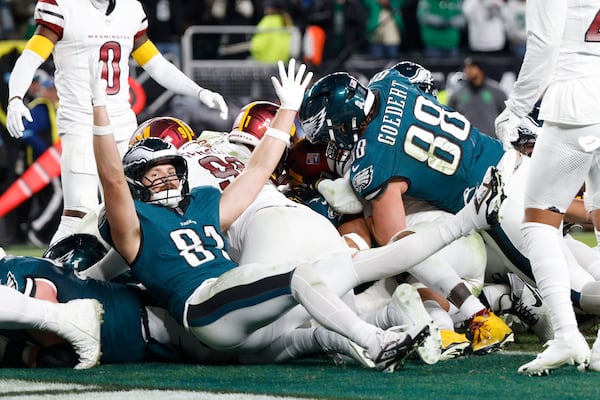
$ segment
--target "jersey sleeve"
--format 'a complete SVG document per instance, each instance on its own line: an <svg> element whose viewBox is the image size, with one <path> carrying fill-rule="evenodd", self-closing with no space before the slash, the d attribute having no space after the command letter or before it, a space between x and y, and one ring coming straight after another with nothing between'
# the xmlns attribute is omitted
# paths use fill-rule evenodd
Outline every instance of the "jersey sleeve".
<svg viewBox="0 0 600 400"><path fill-rule="evenodd" d="M60 40L63 37L64 23L65 22L62 10L56 0L39 0L36 5L34 12L34 18L37 25L45 26L57 34Z"/></svg>

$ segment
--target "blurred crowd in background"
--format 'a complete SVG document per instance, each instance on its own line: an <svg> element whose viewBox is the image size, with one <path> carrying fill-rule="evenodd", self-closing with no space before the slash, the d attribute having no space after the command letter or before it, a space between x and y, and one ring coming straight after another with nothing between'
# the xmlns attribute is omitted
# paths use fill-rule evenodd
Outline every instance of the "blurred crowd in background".
<svg viewBox="0 0 600 400"><path fill-rule="evenodd" d="M319 76L346 68L349 61L370 61L377 60L395 62L405 59L418 61L427 67L443 65L455 73L445 75L440 83L440 99L466 115L482 131L493 135L493 121L503 108L511 83L501 85L499 81L504 72L517 73L525 50L525 0L180 0L141 0L149 20L149 37L168 58L179 65L182 61L181 37L190 26L247 26L256 28L256 32L247 42L244 51L223 53L219 51L224 37L217 35L205 35L193 46L193 57L197 59L249 59L262 63L274 63L294 57L301 59ZM53 84L51 59L39 70L29 91L27 102L33 110L35 123L28 126L22 140L11 139L4 127L8 77L21 47L35 31L35 0L0 0L0 105L0 195L42 154L59 139L53 121L57 98ZM42 248L46 246L57 225L62 210L60 182L56 178L42 191L10 213L0 217L0 246L31 243ZM232 124L228 124L202 126L197 129L229 130ZM236 116L237 110L230 105L231 115ZM186 108L183 100L177 107Z"/></svg>

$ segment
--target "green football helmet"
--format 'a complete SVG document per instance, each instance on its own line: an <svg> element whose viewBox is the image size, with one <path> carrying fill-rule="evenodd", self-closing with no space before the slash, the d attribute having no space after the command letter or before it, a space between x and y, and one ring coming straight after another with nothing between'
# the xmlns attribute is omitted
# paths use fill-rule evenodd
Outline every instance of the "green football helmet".
<svg viewBox="0 0 600 400"><path fill-rule="evenodd" d="M44 252L43 257L59 262L63 267L72 269L76 271L81 272L87 269L102 259L107 253L107 249L94 234L76 233L65 237L51 246Z"/></svg>
<svg viewBox="0 0 600 400"><path fill-rule="evenodd" d="M326 75L316 82L306 93L299 114L306 137L312 143L324 142L329 143L334 142L339 149L346 150L351 150L358 139L361 126L372 106L374 101L374 94L356 78L346 72L337 72Z"/></svg>
<svg viewBox="0 0 600 400"><path fill-rule="evenodd" d="M188 172L186 159L179 155L175 146L162 139L154 137L147 137L135 143L128 150L123 157L123 163L124 171L129 188L133 198L145 202L171 207L175 207L189 191L188 189L187 176ZM149 169L159 164L170 164L175 167L177 176L180 182L179 188L165 190L155 194L152 189L155 185L159 185L168 178L160 178L147 185L143 183L144 176Z"/></svg>
<svg viewBox="0 0 600 400"><path fill-rule="evenodd" d="M409 79L411 83L420 88L423 92L437 96L437 90L431 72L419 64L409 61L403 61L396 64L392 67L402 75Z"/></svg>

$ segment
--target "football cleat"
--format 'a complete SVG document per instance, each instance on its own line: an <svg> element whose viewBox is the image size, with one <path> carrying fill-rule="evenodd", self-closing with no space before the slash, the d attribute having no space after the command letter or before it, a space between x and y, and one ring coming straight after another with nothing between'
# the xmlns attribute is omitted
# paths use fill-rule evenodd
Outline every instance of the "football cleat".
<svg viewBox="0 0 600 400"><path fill-rule="evenodd" d="M558 368L564 365L572 365L577 364L578 370L585 370L589 365L591 351L583 335L579 334L577 336L566 340L558 340L556 339L549 341L544 345L546 348L543 352L538 354L536 358L530 362L521 366L518 370L519 374L527 375L542 376L549 375L551 370Z"/></svg>
<svg viewBox="0 0 600 400"><path fill-rule="evenodd" d="M465 334L461 334L449 329L444 329L440 331L441 337L441 351L440 360L447 360L467 355L472 352L471 343L468 339Z"/></svg>
<svg viewBox="0 0 600 400"><path fill-rule="evenodd" d="M428 325L430 334L416 350L421 360L427 364L434 364L438 362L441 354L442 342L440 335L440 331L437 325L426 310L417 289L412 285L405 283L398 286L394 292L388 307L401 316L402 324L412 328L422 328Z"/></svg>
<svg viewBox="0 0 600 400"><path fill-rule="evenodd" d="M371 358L375 365L375 369L382 372L390 373L402 367L404 362L423 342L429 335L429 325L419 328L412 328L405 332L399 327L393 327L379 333L379 348L376 355Z"/></svg>
<svg viewBox="0 0 600 400"><path fill-rule="evenodd" d="M506 343L514 341L514 333L506 324L506 323L492 312L489 310L481 314L474 316L471 321L469 327L469 332L471 338L473 353L478 355L485 354L501 349Z"/></svg>
<svg viewBox="0 0 600 400"><path fill-rule="evenodd" d="M507 273L508 282L510 287L510 298L512 305L510 309L503 311L517 316L521 322L528 326L543 344L554 338L553 328L551 324L550 315L546 305L543 302L541 295L538 290L524 281L517 275L513 273Z"/></svg>
<svg viewBox="0 0 600 400"><path fill-rule="evenodd" d="M355 361L364 367L370 369L375 368L375 364L368 354L367 350L345 337L323 327L317 327L313 334L316 341L324 352L329 355L330 355L336 365L345 365L348 358Z"/></svg>
<svg viewBox="0 0 600 400"><path fill-rule="evenodd" d="M87 369L93 367L98 364L101 356L100 330L104 311L101 303L94 299L78 299L56 305L62 308L60 312L60 321L57 321L57 325L55 333L67 340L73 347L79 358L79 363L73 368L78 369Z"/></svg>
<svg viewBox="0 0 600 400"><path fill-rule="evenodd" d="M499 171L495 166L490 166L486 172L482 182L478 187L474 189L474 194L472 188L466 190L464 194L465 206L458 214L462 214L466 217L469 224L471 224L466 231L467 233L473 230L484 230L499 224L499 211L502 203L506 197L503 188L503 182Z"/></svg>

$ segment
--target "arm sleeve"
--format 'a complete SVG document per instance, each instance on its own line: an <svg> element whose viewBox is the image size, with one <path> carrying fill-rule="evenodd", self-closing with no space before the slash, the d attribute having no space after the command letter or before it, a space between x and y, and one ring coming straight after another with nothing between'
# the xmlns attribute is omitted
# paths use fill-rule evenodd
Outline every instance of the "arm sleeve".
<svg viewBox="0 0 600 400"><path fill-rule="evenodd" d="M565 24L565 17L567 13L567 3L563 0L527 0L526 5L527 49L517 80L514 85L513 91L510 97L506 102L506 106L518 116L523 116L527 115L546 88L550 82L553 69L558 56L561 41Z"/></svg>
<svg viewBox="0 0 600 400"><path fill-rule="evenodd" d="M28 42L23 53L19 56L11 73L8 85L9 89L9 99L16 97L23 98L30 86L34 75L39 66L48 58L54 46L52 42L44 36L38 35L34 35Z"/></svg>
<svg viewBox="0 0 600 400"><path fill-rule="evenodd" d="M132 53L132 56L145 71L158 83L165 88L182 95L197 97L203 89L169 61L165 59L150 40L148 40Z"/></svg>

